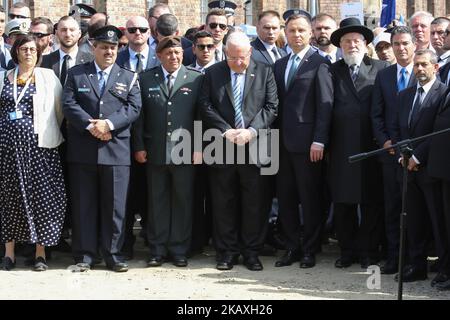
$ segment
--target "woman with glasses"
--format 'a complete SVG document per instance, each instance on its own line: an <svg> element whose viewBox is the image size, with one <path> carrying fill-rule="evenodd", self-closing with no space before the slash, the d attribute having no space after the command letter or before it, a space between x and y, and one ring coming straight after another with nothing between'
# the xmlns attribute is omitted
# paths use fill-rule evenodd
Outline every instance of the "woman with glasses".
<svg viewBox="0 0 450 320"><path fill-rule="evenodd" d="M48 268L45 257L45 247L57 245L60 235L65 211L66 201L63 177L57 148L63 140L60 130L60 125L63 117L60 104L62 90L59 80L50 69L37 68L36 64L41 54L35 38L29 35L18 38L11 50L11 55L17 67L12 70L0 73L0 198L1 238L6 248L2 266L3 270L12 270L15 266L14 246L16 242L37 244L33 270L44 271Z"/></svg>

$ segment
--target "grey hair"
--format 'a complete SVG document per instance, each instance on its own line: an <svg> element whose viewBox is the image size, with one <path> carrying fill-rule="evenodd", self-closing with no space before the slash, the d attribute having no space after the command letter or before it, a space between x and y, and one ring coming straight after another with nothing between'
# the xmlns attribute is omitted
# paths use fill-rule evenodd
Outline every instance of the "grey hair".
<svg viewBox="0 0 450 320"><path fill-rule="evenodd" d="M417 11L411 16L409 20L409 24L411 24L411 22L414 18L419 17L423 17L428 18L430 24L433 19L434 19L433 15L429 12L425 11Z"/></svg>
<svg viewBox="0 0 450 320"><path fill-rule="evenodd" d="M429 49L420 49L415 52L415 56L421 56L427 54L429 54L430 58L430 62L433 64L437 64L438 62L438 58L435 52Z"/></svg>
<svg viewBox="0 0 450 320"><path fill-rule="evenodd" d="M246 47L250 48L251 47L250 40L247 36L243 31L243 30L239 28L235 28L233 32L228 35L225 47L227 50L229 45L230 45L242 47Z"/></svg>

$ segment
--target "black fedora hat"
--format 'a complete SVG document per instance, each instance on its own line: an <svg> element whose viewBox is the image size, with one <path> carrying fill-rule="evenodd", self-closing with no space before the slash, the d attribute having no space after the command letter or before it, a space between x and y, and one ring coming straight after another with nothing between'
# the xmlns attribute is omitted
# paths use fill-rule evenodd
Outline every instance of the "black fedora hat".
<svg viewBox="0 0 450 320"><path fill-rule="evenodd" d="M353 32L362 34L368 44L373 41L374 36L372 31L368 28L361 24L360 20L357 18L351 17L345 19L340 22L339 28L331 34L331 41L334 46L340 47L340 40L343 35Z"/></svg>

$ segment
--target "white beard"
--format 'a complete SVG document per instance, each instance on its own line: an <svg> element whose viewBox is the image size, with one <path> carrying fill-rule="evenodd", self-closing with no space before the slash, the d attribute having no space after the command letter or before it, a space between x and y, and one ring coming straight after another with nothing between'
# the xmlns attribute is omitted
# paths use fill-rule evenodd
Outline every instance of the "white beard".
<svg viewBox="0 0 450 320"><path fill-rule="evenodd" d="M343 52L342 51L342 55L345 62L348 66L355 64L359 66L361 63L363 59L365 54L364 52L353 54L346 54Z"/></svg>

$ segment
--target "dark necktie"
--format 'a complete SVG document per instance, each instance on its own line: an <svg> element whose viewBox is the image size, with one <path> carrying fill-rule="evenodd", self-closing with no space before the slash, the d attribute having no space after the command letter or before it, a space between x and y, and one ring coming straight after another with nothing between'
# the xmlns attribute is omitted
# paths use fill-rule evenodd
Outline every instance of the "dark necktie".
<svg viewBox="0 0 450 320"><path fill-rule="evenodd" d="M355 64L354 64L350 66L350 70L351 78L354 84L355 84L356 81L358 76L358 66Z"/></svg>
<svg viewBox="0 0 450 320"><path fill-rule="evenodd" d="M137 53L135 57L136 57L137 61L135 71L137 73L141 73L143 70L143 62L142 60L143 56L139 53Z"/></svg>
<svg viewBox="0 0 450 320"><path fill-rule="evenodd" d="M168 74L167 77L167 85L169 96L171 95L172 89L173 87L171 79L172 79L172 74Z"/></svg>
<svg viewBox="0 0 450 320"><path fill-rule="evenodd" d="M4 69L6 70L7 67L6 62L6 58L4 52L0 50L0 66Z"/></svg>
<svg viewBox="0 0 450 320"><path fill-rule="evenodd" d="M280 58L280 56L276 47L272 47L271 51L272 51L274 58L274 62Z"/></svg>
<svg viewBox="0 0 450 320"><path fill-rule="evenodd" d="M216 62L222 61L221 57L222 59L222 56L220 50L216 49L215 52L215 58Z"/></svg>
<svg viewBox="0 0 450 320"><path fill-rule="evenodd" d="M299 56L293 54L291 58L290 58L292 61L292 63L290 67L286 84L286 90L288 90L294 78L301 60Z"/></svg>
<svg viewBox="0 0 450 320"><path fill-rule="evenodd" d="M60 80L61 84L64 85L66 80L68 68L69 67L68 62L68 58L69 60L70 56L66 54L63 58L63 62L61 67Z"/></svg>
<svg viewBox="0 0 450 320"><path fill-rule="evenodd" d="M328 54L324 57L327 59L331 62L332 62L332 58L331 55Z"/></svg>
<svg viewBox="0 0 450 320"><path fill-rule="evenodd" d="M417 90L416 100L415 101L409 115L408 121L408 125L410 128L412 124L415 120L421 108L424 89L421 87L420 86Z"/></svg>

